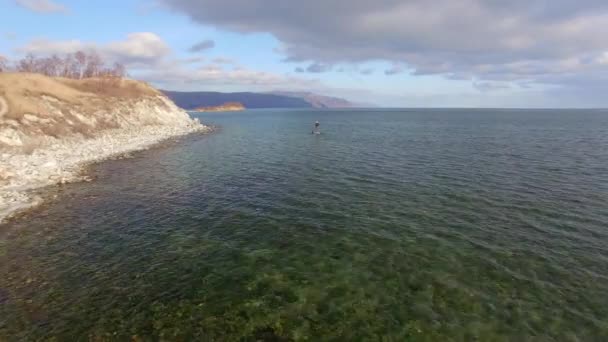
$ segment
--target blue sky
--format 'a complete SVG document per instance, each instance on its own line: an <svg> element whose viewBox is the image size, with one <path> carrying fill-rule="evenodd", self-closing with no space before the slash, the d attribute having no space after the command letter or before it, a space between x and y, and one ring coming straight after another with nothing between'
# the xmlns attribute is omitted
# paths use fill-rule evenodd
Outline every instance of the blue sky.
<svg viewBox="0 0 608 342"><path fill-rule="evenodd" d="M297 90L344 97L352 101L390 106L471 107L603 107L608 105L603 95L608 88L608 40L603 37L606 30L598 24L607 18L608 8L600 1L591 0L578 2L530 0L497 6L494 1L464 0L456 5L448 0L435 0L431 6L423 0L334 1L212 0L133 0L94 2L67 0L0 0L0 54L14 60L29 52L39 55L68 53L78 49L96 49L106 58L126 63L131 75L167 89L180 90L253 91ZM202 41L213 41L213 47L193 53L189 48Z"/></svg>

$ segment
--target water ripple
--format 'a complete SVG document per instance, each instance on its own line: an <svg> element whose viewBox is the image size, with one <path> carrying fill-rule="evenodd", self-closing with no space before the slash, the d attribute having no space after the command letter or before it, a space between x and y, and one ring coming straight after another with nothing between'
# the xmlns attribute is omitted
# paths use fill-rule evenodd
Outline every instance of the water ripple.
<svg viewBox="0 0 608 342"><path fill-rule="evenodd" d="M603 112L585 111L404 110L400 111L333 111L253 112L206 115L202 120L223 126L216 134L188 139L181 144L141 153L136 159L107 162L94 169L97 182L61 187L57 199L25 217L0 228L0 263L8 275L0 278L0 340L129 340L258 340L263 339L368 340L608 340L608 200L608 148L608 117ZM323 134L312 137L306 129L316 120L322 120Z"/></svg>

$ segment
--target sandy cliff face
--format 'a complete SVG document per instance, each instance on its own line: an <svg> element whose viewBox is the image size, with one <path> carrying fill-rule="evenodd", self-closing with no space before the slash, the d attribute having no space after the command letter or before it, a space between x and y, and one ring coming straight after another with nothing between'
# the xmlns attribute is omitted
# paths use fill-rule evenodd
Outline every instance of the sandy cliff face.
<svg viewBox="0 0 608 342"><path fill-rule="evenodd" d="M105 130L112 129L160 125L184 126L193 123L188 115L179 109L163 95L145 84L131 80L91 79L81 81L46 77L34 74L0 73L0 139L0 150L15 150L20 148L30 150L67 137L93 137Z"/></svg>
<svg viewBox="0 0 608 342"><path fill-rule="evenodd" d="M48 185L82 179L81 168L86 164L135 150L143 149L162 140L207 129L189 116L159 92L143 83L128 80L90 79L81 81L46 77L32 74L0 74L0 221L9 214L36 203L37 199L30 194L31 190Z"/></svg>

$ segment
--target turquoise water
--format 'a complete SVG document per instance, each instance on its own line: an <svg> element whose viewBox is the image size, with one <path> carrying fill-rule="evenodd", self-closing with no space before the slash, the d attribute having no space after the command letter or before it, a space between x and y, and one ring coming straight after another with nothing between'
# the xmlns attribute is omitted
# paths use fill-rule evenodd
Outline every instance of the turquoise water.
<svg viewBox="0 0 608 342"><path fill-rule="evenodd" d="M94 182L60 187L55 200L0 228L0 341L43 340L245 340L336 340L433 341L608 340L608 112L529 110L359 110L355 111L259 111L206 114L200 119L220 127L214 134L190 137L174 144L136 154L134 159L110 161L93 167ZM322 135L310 135L313 121L320 120Z"/></svg>

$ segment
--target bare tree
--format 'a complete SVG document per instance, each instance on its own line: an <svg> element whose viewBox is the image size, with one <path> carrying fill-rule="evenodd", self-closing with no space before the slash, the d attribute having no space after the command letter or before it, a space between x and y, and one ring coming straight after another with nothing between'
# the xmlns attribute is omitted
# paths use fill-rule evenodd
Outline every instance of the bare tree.
<svg viewBox="0 0 608 342"><path fill-rule="evenodd" d="M87 58L86 54L82 51L78 51L74 54L74 58L78 69L78 73L77 77L78 79L82 79L83 77L87 62Z"/></svg>
<svg viewBox="0 0 608 342"><path fill-rule="evenodd" d="M97 77L112 79L119 79L127 76L126 68L123 64L116 62L111 67L107 66L104 60L97 52L93 51L87 54L81 51L72 54L67 54L62 57L55 55L37 58L31 53L26 56L15 64L17 72L25 72L38 73L52 77L62 77L78 79ZM0 72L7 70L8 64L8 60L0 55Z"/></svg>
<svg viewBox="0 0 608 342"><path fill-rule="evenodd" d="M124 78L126 75L126 67L122 64L118 62L115 62L112 69L112 76L120 78Z"/></svg>
<svg viewBox="0 0 608 342"><path fill-rule="evenodd" d="M76 59L76 54L68 54L64 59L63 64L64 62L65 77L76 79L80 78L81 73L80 72L80 68L79 63Z"/></svg>
<svg viewBox="0 0 608 342"><path fill-rule="evenodd" d="M60 57L55 54L50 57L49 62L49 67L52 72L52 76L56 77L61 75L63 67L63 61Z"/></svg>
<svg viewBox="0 0 608 342"><path fill-rule="evenodd" d="M62 58L61 65L60 76L68 78L72 77L72 68L73 62L74 60L72 55L70 54L66 54L63 59Z"/></svg>
<svg viewBox="0 0 608 342"><path fill-rule="evenodd" d="M102 69L104 64L101 58L97 53L93 51L94 52L90 52L86 59L87 62L83 77L86 78L97 77Z"/></svg>
<svg viewBox="0 0 608 342"><path fill-rule="evenodd" d="M36 58L32 53L28 53L25 58L19 61L19 62L17 66L17 70L20 72L35 72L36 68Z"/></svg>
<svg viewBox="0 0 608 342"><path fill-rule="evenodd" d="M62 61L58 56L54 55L50 57L36 59L34 65L35 65L34 72L40 73L44 75L54 77L59 75Z"/></svg>
<svg viewBox="0 0 608 342"><path fill-rule="evenodd" d="M104 78L111 77L112 73L112 69L108 68L109 67L105 67L101 69L100 69L98 73L98 77Z"/></svg>
<svg viewBox="0 0 608 342"><path fill-rule="evenodd" d="M8 61L5 57L0 55L0 72L6 72L8 69Z"/></svg>
<svg viewBox="0 0 608 342"><path fill-rule="evenodd" d="M36 73L38 73L46 75L45 71L47 62L46 63L46 58L34 58L32 61L31 66L32 64L31 72Z"/></svg>

